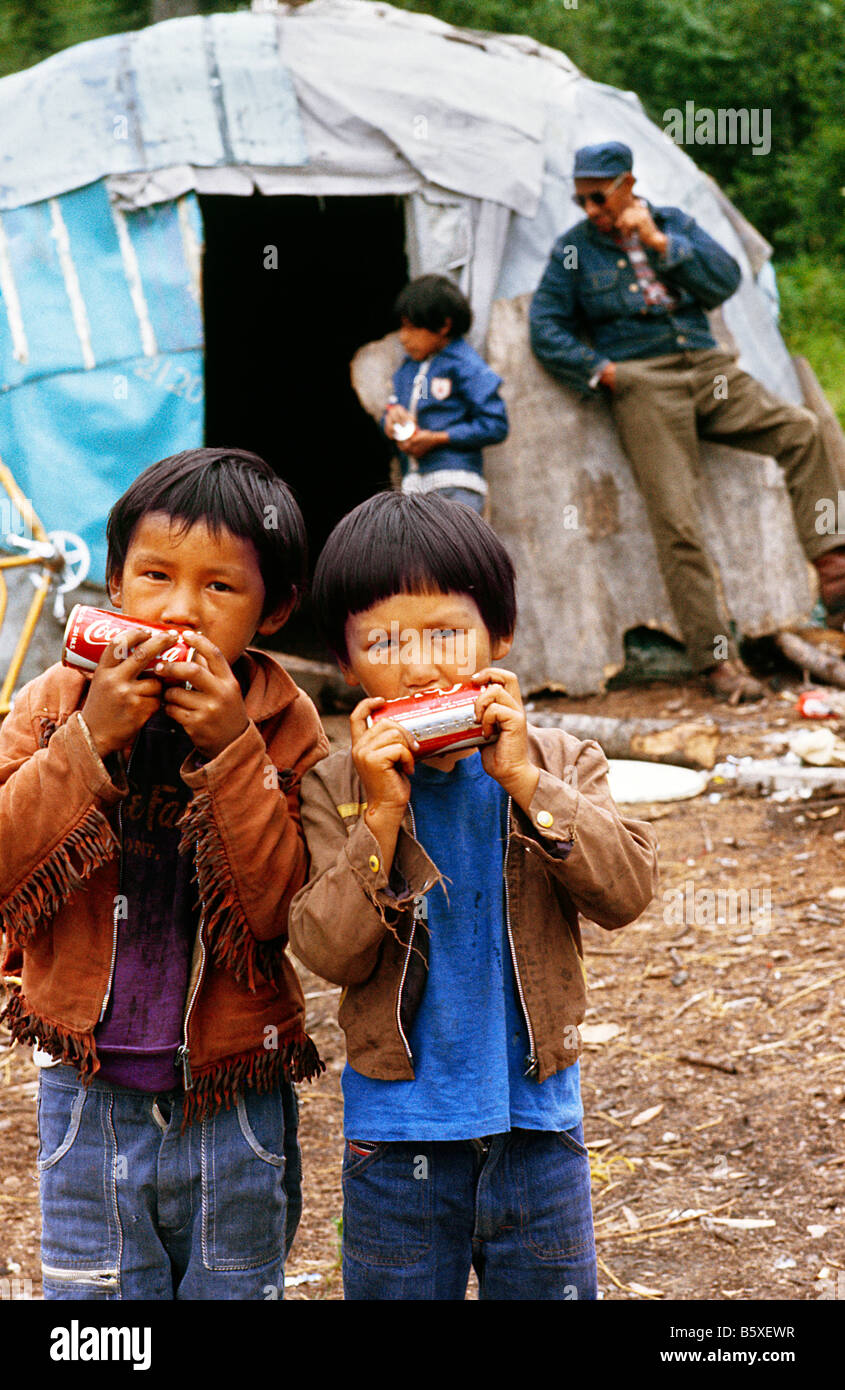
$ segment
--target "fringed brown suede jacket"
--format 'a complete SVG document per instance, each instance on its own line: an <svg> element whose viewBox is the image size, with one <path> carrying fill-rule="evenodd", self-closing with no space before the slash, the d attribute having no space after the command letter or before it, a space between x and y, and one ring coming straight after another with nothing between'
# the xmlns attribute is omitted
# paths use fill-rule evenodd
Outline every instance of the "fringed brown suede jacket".
<svg viewBox="0 0 845 1390"><path fill-rule="evenodd" d="M621 927L640 915L654 896L657 882L656 836L648 823L621 817L607 787L607 760L596 741L581 742L563 731L527 726L531 762L540 769L539 783L527 814L511 801L504 869L506 922L520 1004L526 1021L530 1049L526 1071L540 1081L575 1062L582 1047L578 1030L586 1005L579 913L606 929ZM290 916L290 948L313 972L344 987L338 1019L345 1032L349 1065L365 1076L388 1080L414 1079L414 1061L407 1038L425 989L429 947L424 898L442 876L415 837L412 810L406 810L390 874L385 871L378 842L365 823L362 785L348 752L334 753L308 774L302 786L302 818L311 857L310 881L293 900Z"/></svg>
<svg viewBox="0 0 845 1390"><path fill-rule="evenodd" d="M251 721L244 733L210 762L192 754L179 771L193 794L182 819L181 851L194 855L201 911L186 1000L181 1053L188 1120L229 1105L245 1085L265 1091L283 1074L294 1081L312 1077L324 1067L304 1029L304 996L286 952L288 906L307 875L307 858L300 825L299 784L304 772L326 755L329 746L313 704L270 655L253 650L245 655L250 678L244 704ZM90 1076L99 1068L94 1036L110 983L117 933L120 851L116 809L129 790L122 772L112 776L97 752L80 712L89 683L80 673L56 665L22 689L0 730L0 925L6 936L5 973L23 976L3 1014L15 1040L33 1043Z"/></svg>

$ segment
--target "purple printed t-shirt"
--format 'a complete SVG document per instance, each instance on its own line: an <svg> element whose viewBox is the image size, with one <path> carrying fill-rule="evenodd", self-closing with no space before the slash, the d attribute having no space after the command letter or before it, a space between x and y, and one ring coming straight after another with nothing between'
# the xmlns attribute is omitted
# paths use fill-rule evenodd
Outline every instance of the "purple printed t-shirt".
<svg viewBox="0 0 845 1390"><path fill-rule="evenodd" d="M178 822L192 794L179 775L179 768L193 749L192 741L176 723L159 711L146 724L138 735L128 766L129 793L121 808L122 840L121 898L117 906L117 947L110 999L104 1021L94 1030L101 1080L150 1093L174 1089L181 1082L175 1066L181 1035L192 950L198 918L192 855L180 855Z"/></svg>

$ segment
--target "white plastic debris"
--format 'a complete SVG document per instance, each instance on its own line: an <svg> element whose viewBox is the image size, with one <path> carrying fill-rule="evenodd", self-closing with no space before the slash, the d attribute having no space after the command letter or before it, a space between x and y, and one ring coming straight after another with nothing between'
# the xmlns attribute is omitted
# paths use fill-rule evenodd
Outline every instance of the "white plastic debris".
<svg viewBox="0 0 845 1390"><path fill-rule="evenodd" d="M710 774L672 765L633 760L609 760L609 782L611 793L615 801L626 804L679 801L697 796L706 789Z"/></svg>

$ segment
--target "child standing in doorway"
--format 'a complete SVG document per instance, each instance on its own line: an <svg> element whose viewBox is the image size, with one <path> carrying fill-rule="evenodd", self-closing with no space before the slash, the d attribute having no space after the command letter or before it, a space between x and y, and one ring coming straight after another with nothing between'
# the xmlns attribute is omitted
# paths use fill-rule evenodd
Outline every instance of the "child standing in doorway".
<svg viewBox="0 0 845 1390"><path fill-rule="evenodd" d="M484 512L488 489L483 470L482 448L501 442L508 434L507 410L500 394L501 380L463 337L471 325L471 307L459 288L445 276L429 274L412 281L399 295L395 308L400 321L399 337L406 354L393 379L394 390L383 418L384 432L399 445L403 492L427 493L433 491Z"/></svg>

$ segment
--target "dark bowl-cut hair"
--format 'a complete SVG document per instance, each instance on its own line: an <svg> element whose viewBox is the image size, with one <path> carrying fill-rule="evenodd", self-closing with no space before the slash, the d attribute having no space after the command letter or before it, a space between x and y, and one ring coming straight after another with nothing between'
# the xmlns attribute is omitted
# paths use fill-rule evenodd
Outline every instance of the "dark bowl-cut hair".
<svg viewBox="0 0 845 1390"><path fill-rule="evenodd" d="M474 599L492 641L512 635L516 619L515 573L511 559L493 528L468 506L436 496L382 492L362 503L341 520L329 536L318 561L312 585L312 598L316 620L330 649L345 663L349 660L344 627L348 618L395 594L459 593Z"/></svg>
<svg viewBox="0 0 845 1390"><path fill-rule="evenodd" d="M472 312L468 301L456 284L448 277L436 274L426 274L411 281L400 293L395 303L394 310L399 320L406 319L415 327L421 327L436 333L442 329L446 320L451 320L450 338L457 338L468 331L472 321Z"/></svg>
<svg viewBox="0 0 845 1390"><path fill-rule="evenodd" d="M260 456L240 449L202 448L177 453L150 466L135 479L110 510L107 526L107 580L122 571L135 528L145 515L161 512L182 523L184 531L202 520L215 535L223 528L254 544L266 595L261 617L290 599L298 599L305 585L307 570L307 538L302 514L290 488Z"/></svg>

